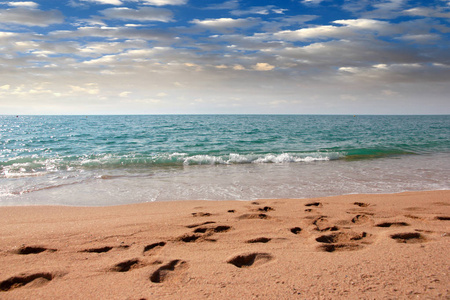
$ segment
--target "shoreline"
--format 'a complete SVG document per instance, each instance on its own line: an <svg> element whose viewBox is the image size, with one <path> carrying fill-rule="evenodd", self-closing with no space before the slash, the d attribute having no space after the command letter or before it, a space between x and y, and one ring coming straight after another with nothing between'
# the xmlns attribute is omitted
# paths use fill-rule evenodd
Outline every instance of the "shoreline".
<svg viewBox="0 0 450 300"><path fill-rule="evenodd" d="M450 190L439 190L390 194L358 194L300 199L264 199L253 201L215 201L207 200L154 202L101 207L55 206L0 206L0 266L0 299L63 299L154 299L206 299L254 298L277 299L337 298L410 298L425 297L437 299L449 298L450 266L447 255L450 244Z"/></svg>

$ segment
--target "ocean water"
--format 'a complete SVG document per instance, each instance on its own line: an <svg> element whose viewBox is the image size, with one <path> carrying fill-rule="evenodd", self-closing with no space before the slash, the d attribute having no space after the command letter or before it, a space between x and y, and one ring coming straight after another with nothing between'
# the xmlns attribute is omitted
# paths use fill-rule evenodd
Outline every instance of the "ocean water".
<svg viewBox="0 0 450 300"><path fill-rule="evenodd" d="M303 115L146 115L142 116L0 116L0 205L55 205L102 206L157 201L202 199L211 200L249 200L265 198L304 198L359 193L392 193L406 191L450 189L450 116L353 116Z"/></svg>

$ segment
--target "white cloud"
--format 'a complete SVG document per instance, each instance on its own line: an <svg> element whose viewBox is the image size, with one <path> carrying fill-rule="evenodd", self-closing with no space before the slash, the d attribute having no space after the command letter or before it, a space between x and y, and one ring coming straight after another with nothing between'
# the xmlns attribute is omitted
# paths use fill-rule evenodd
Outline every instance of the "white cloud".
<svg viewBox="0 0 450 300"><path fill-rule="evenodd" d="M79 93L85 93L91 95L97 95L101 92L100 91L98 87L98 84L94 83L89 83L84 86L85 87L80 86L70 85L70 87L72 90L72 92Z"/></svg>
<svg viewBox="0 0 450 300"><path fill-rule="evenodd" d="M23 25L28 26L34 26L45 27L51 24L60 23L64 22L64 16L60 11L54 10L49 11L45 11L34 9L20 7L18 8L13 8L4 10L0 10L0 23L11 23Z"/></svg>
<svg viewBox="0 0 450 300"><path fill-rule="evenodd" d="M412 16L432 17L445 18L450 18L450 12L443 12L442 9L438 9L427 7L417 7L409 9L403 11L404 14Z"/></svg>
<svg viewBox="0 0 450 300"><path fill-rule="evenodd" d="M271 65L268 63L258 63L252 67L254 68L254 69L258 71L269 71L274 69L276 67L272 65Z"/></svg>
<svg viewBox="0 0 450 300"><path fill-rule="evenodd" d="M240 28L244 27L248 27L252 26L256 24L256 19L252 18L247 18L243 19L243 18L238 19L228 18L219 18L217 19L209 19L203 20L195 19L190 23L203 27L218 29Z"/></svg>
<svg viewBox="0 0 450 300"><path fill-rule="evenodd" d="M390 24L388 22L370 19L349 19L347 20L337 20L332 22L336 24L347 25L348 27L352 27L359 28L373 30L381 30Z"/></svg>
<svg viewBox="0 0 450 300"><path fill-rule="evenodd" d="M117 5L121 5L124 3L120 0L83 0L81 1L89 2L93 2L103 4L110 5L114 5L119 6Z"/></svg>
<svg viewBox="0 0 450 300"><path fill-rule="evenodd" d="M171 11L166 9L160 8L148 7L144 7L137 9L132 9L124 7L118 8L109 8L102 11L101 12L104 16L110 19L130 20L143 21L155 21L168 22L172 20L173 15Z"/></svg>
<svg viewBox="0 0 450 300"><path fill-rule="evenodd" d="M16 2L8 2L6 3L10 6L17 7L22 7L37 8L38 6L39 5L35 2L29 1L18 1Z"/></svg>
<svg viewBox="0 0 450 300"><path fill-rule="evenodd" d="M0 31L0 39L11 37L19 35L17 33L9 32L4 32Z"/></svg>
<svg viewBox="0 0 450 300"><path fill-rule="evenodd" d="M276 6L272 5L269 5L265 6L259 6L251 7L247 9L243 10L235 10L231 11L231 14L238 16L252 14L264 15L275 14L284 14L284 12L288 10L287 9L277 8Z"/></svg>
<svg viewBox="0 0 450 300"><path fill-rule="evenodd" d="M124 91L124 92L119 93L119 97L121 97L125 98L129 96L132 92L128 91Z"/></svg>
<svg viewBox="0 0 450 300"><path fill-rule="evenodd" d="M297 30L291 31L293 30L288 30L280 31L274 34L274 38L275 37L282 40L299 41L303 40L312 39L331 37L349 37L350 32L343 30L343 27L334 26L330 25L322 25L324 26L319 26L308 28L304 28Z"/></svg>
<svg viewBox="0 0 450 300"><path fill-rule="evenodd" d="M158 6L171 5L182 5L186 4L188 0L143 0L144 5L145 4Z"/></svg>
<svg viewBox="0 0 450 300"><path fill-rule="evenodd" d="M398 38L400 39L410 41L418 43L426 43L435 42L435 41L440 39L441 37L437 34L407 34Z"/></svg>

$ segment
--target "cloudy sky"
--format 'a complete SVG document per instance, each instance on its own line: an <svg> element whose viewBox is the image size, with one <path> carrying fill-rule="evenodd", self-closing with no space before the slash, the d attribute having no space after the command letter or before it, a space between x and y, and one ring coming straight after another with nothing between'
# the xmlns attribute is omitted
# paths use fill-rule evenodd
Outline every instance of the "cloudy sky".
<svg viewBox="0 0 450 300"><path fill-rule="evenodd" d="M41 0L37 1L0 1L0 114L103 114L226 113L365 114L450 114L450 0L212 0Z"/></svg>

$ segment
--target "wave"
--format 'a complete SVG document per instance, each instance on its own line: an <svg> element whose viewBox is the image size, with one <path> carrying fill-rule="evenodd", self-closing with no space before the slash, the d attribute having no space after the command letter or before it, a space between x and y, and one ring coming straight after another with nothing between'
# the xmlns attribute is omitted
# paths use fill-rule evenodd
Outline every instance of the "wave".
<svg viewBox="0 0 450 300"><path fill-rule="evenodd" d="M77 171L101 169L140 169L160 167L179 167L195 165L223 165L256 164L308 163L321 161L373 159L393 156L418 154L414 152L396 149L369 148L365 149L332 149L304 152L289 151L277 153L230 153L226 154L218 153L187 153L179 152L167 153L145 154L128 153L124 154L104 154L60 157L39 157L33 156L16 158L0 163L0 178L11 178L35 176L41 176L62 171Z"/></svg>

